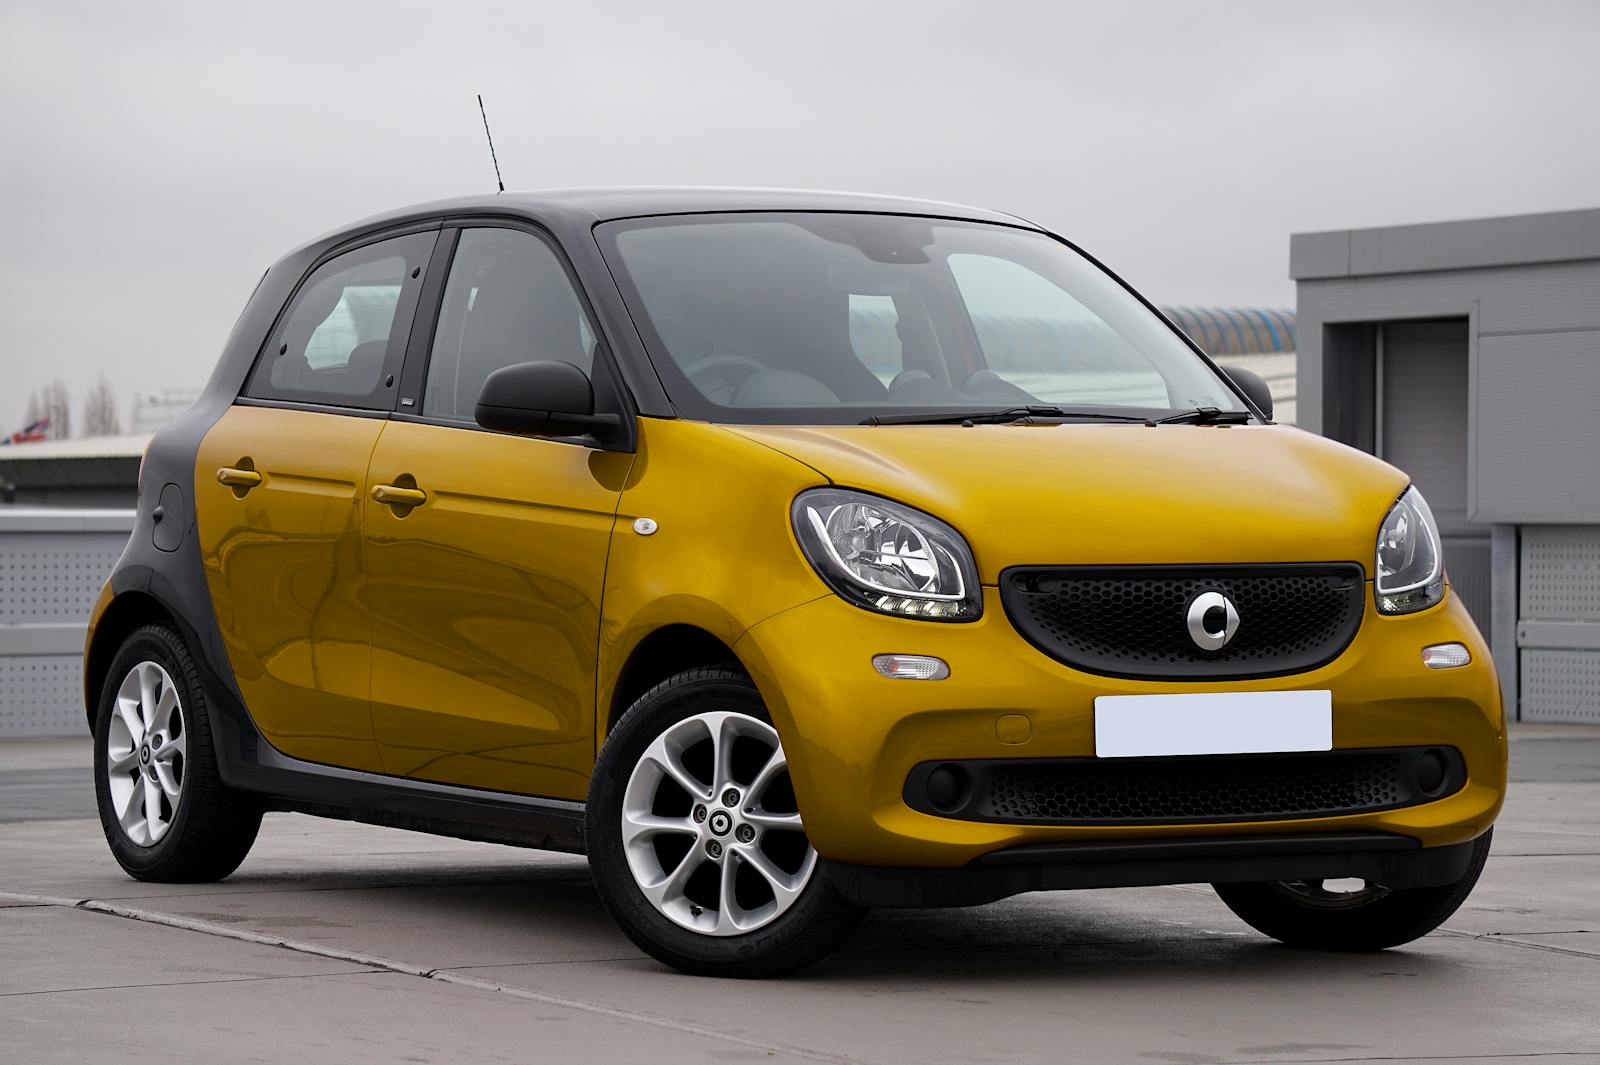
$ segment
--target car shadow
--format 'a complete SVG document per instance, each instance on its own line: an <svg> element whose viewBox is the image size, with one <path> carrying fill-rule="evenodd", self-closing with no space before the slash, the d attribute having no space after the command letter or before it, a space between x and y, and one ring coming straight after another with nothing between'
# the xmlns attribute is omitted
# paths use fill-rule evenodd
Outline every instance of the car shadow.
<svg viewBox="0 0 1600 1065"><path fill-rule="evenodd" d="M1264 982L1318 984L1341 977L1408 979L1453 970L1458 964L1420 945L1395 951L1345 954L1294 949L1277 943L1236 922L1236 927L1217 927L1217 922L1176 925L1161 914L1142 911L1136 902L1080 908L1071 892L1021 898L971 909L873 912L843 949L799 977L845 984L903 980L922 984L1059 985L1112 980L1155 987L1200 979L1259 990Z"/></svg>
<svg viewBox="0 0 1600 1065"><path fill-rule="evenodd" d="M1458 961L1423 944L1382 953L1344 954L1297 950L1278 945L1239 922L1203 887L1030 894L979 907L872 911L836 954L790 978L846 986L897 981L925 984L1061 985L1114 978L1152 986L1199 977L1260 987L1262 980L1314 983L1342 976L1403 979L1443 974L1458 967ZM525 944L530 956L542 955L555 942L595 963L654 968L659 964L639 953L607 915L581 858L540 854L539 859L476 864L456 870L389 870L379 874L327 870L295 880L297 889L383 890L386 911L405 911L436 929L458 923L493 928L497 942L513 950ZM238 879L288 889L283 873Z"/></svg>

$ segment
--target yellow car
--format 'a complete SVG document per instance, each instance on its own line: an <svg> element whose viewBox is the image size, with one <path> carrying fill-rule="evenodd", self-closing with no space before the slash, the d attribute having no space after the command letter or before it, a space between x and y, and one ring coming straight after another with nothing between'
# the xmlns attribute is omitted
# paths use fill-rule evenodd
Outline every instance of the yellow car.
<svg viewBox="0 0 1600 1065"><path fill-rule="evenodd" d="M1259 931L1298 947L1373 950L1415 940L1452 914L1478 879L1507 780L1503 708L1487 646L1447 583L1435 521L1404 473L1344 446L1275 423L1261 379L1217 366L1130 288L1070 243L1010 214L858 194L604 188L471 198L401 210L312 241L272 265L247 304L200 402L154 439L141 469L138 527L94 610L84 669L100 811L111 852L132 877L176 881L224 878L247 856L265 810L286 810L587 854L599 893L627 935L659 960L694 973L767 976L830 953L868 907L968 905L1035 890L1202 882Z"/></svg>

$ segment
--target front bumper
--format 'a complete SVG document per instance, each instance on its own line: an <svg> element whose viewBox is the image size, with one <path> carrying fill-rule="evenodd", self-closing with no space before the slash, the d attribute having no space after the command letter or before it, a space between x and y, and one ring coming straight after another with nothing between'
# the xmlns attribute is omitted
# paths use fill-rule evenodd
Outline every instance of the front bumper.
<svg viewBox="0 0 1600 1065"><path fill-rule="evenodd" d="M1451 884L1466 876L1473 859L1473 841L1425 849L1407 836L1382 833L1325 832L1296 834L1027 845L991 852L960 868L872 867L830 863L826 867L835 888L858 904L874 907L924 907L976 905L1031 891L1180 884L1342 879L1358 878L1398 889Z"/></svg>
<svg viewBox="0 0 1600 1065"><path fill-rule="evenodd" d="M1075 671L1040 652L1014 632L993 587L986 587L984 617L970 624L939 624L875 615L828 596L780 613L751 628L734 647L762 692L781 735L809 837L821 856L837 865L906 870L955 869L1007 848L1130 841L1286 837L1328 833L1380 833L1399 838L1406 847L1442 848L1468 842L1490 827L1501 806L1506 778L1506 745L1498 682L1485 643L1453 593L1440 606L1406 617L1379 615L1368 596L1365 618L1355 640L1333 663L1290 677L1221 682L1167 682L1103 677ZM912 809L902 796L907 777L918 764L936 760L1072 758L1094 756L1093 709L1095 696L1325 688L1333 693L1335 749L1446 745L1459 751L1467 771L1464 787L1436 801L1353 815L1249 822L1116 825L1003 824L950 818ZM940 681L887 680L869 662L877 653L934 654L949 663L950 678ZM1465 643L1474 660L1455 670L1431 670L1421 663L1421 647L1451 641Z"/></svg>

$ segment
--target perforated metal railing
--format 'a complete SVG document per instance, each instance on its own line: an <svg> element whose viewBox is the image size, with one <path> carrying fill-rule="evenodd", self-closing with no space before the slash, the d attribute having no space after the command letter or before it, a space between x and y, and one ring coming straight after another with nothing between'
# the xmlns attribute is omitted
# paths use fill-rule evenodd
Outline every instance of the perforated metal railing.
<svg viewBox="0 0 1600 1065"><path fill-rule="evenodd" d="M1521 708L1523 720L1554 722L1600 723L1600 526L1524 526L1520 531L1519 619L1517 628Z"/></svg>
<svg viewBox="0 0 1600 1065"><path fill-rule="evenodd" d="M0 740L39 736L82 735L85 729L81 690L81 656L88 615L103 582L122 551L135 521L133 510L89 510L0 506Z"/></svg>

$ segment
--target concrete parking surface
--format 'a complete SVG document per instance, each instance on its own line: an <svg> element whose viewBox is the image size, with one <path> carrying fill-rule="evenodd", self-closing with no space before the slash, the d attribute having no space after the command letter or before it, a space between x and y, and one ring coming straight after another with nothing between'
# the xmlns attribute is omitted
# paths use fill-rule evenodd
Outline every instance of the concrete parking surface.
<svg viewBox="0 0 1600 1065"><path fill-rule="evenodd" d="M580 859L288 815L269 815L253 854L233 877L217 885L140 885L115 868L94 819L87 741L34 741L0 747L0 1062L545 1062L808 1061L860 1063L1122 1061L1192 1065L1229 1062L1600 1062L1600 728L1524 727L1513 735L1513 789L1483 882L1464 908L1440 931L1404 949L1351 957L1283 949L1241 925L1204 886L1030 895L971 910L874 913L841 954L787 981L741 982L681 977L638 953L604 915Z"/></svg>

